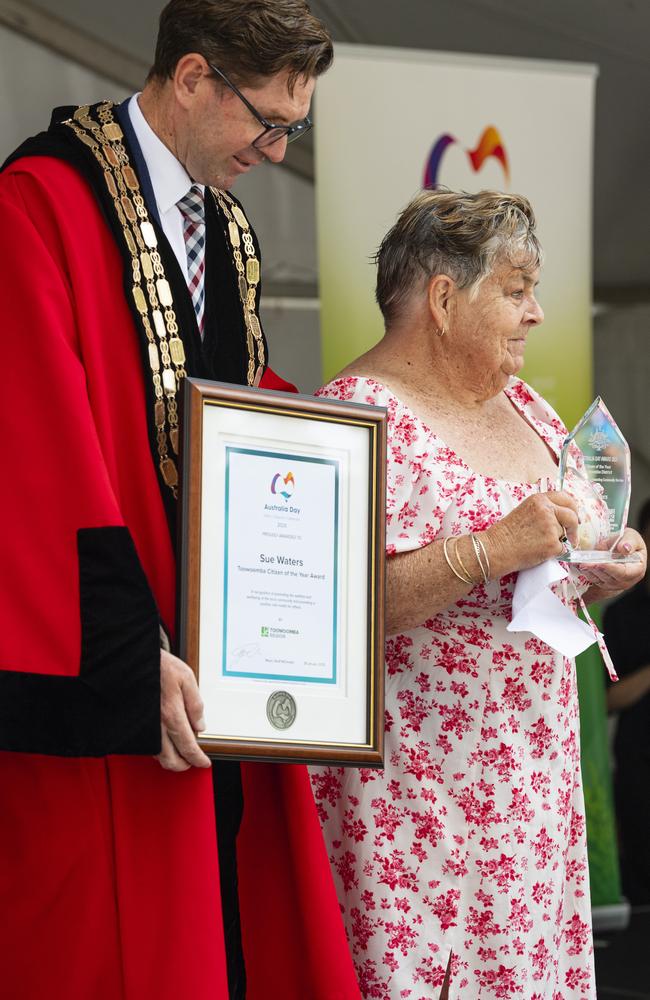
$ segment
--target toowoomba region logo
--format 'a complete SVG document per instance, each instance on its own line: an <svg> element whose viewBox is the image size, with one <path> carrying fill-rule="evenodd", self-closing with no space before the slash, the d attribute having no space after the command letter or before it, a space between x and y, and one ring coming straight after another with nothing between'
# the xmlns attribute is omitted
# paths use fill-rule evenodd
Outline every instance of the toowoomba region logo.
<svg viewBox="0 0 650 1000"><path fill-rule="evenodd" d="M292 496L295 490L295 482L293 474L290 470L284 477L279 473L275 474L271 482L271 495L281 495L285 500L289 500Z"/></svg>
<svg viewBox="0 0 650 1000"><path fill-rule="evenodd" d="M510 176L509 162L506 150L500 134L494 126L490 125L484 129L475 148L471 149L465 149L471 168L474 172L480 171L487 159L494 158L501 164L504 173L506 186L509 182ZM427 189L434 189L439 182L440 167L443 158L449 147L455 144L460 144L458 139L450 134L443 134L436 139L432 147L427 162L422 186Z"/></svg>

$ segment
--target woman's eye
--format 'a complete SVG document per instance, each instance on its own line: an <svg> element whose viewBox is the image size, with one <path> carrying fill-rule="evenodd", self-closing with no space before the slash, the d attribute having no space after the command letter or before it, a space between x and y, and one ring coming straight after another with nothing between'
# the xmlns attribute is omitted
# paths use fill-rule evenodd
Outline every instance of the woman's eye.
<svg viewBox="0 0 650 1000"><path fill-rule="evenodd" d="M524 289L516 289L511 292L512 297L519 299L523 297L524 293Z"/></svg>

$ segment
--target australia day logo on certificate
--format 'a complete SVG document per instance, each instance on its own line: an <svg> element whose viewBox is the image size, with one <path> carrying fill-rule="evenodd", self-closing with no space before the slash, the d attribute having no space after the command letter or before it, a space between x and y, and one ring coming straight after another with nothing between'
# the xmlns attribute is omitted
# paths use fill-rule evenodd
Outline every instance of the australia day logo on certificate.
<svg viewBox="0 0 650 1000"><path fill-rule="evenodd" d="M337 680L338 571L339 525L339 459L297 454L276 453L253 447L226 446L224 605L222 671L225 677L251 677L263 680L292 680L307 683L335 684Z"/></svg>
<svg viewBox="0 0 650 1000"><path fill-rule="evenodd" d="M291 498L295 489L295 480L292 472L290 470L284 477L279 473L275 474L271 482L271 493L274 495L281 495L287 501Z"/></svg>

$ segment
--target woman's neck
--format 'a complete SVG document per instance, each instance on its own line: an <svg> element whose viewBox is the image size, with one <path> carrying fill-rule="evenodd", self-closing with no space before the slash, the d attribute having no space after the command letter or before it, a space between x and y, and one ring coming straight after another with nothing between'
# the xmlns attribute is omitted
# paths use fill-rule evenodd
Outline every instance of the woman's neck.
<svg viewBox="0 0 650 1000"><path fill-rule="evenodd" d="M455 355L449 340L431 333L430 327L425 330L412 325L407 329L394 328L387 331L383 339L365 354L354 361L342 374L363 374L376 377L378 381L385 381L396 389L401 386L426 399L435 399L437 407L446 410L461 408L470 411L476 410L499 394L507 386L508 378L502 373L474 371L465 358Z"/></svg>

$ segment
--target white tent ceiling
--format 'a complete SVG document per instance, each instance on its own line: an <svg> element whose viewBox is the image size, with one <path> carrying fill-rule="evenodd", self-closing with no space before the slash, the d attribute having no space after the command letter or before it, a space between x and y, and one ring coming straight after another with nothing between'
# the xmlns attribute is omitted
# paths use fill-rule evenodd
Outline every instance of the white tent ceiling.
<svg viewBox="0 0 650 1000"><path fill-rule="evenodd" d="M650 88L650 2L646 0L400 0L313 0L311 9L329 25L337 41L596 63L599 67L596 112L595 166L595 282L599 299L650 299L650 201L647 176L650 159L650 130L647 123ZM110 4L80 0L39 0L37 5L11 0L0 0L0 17L19 28L22 11L37 16L41 11L79 32L79 60L84 61L82 35L112 49L118 77L129 83L122 58L136 77L151 61L161 0L111 0ZM540 134L539 156L562 155L548 149ZM309 170L309 158L297 167ZM433 98L444 101L444 94Z"/></svg>

